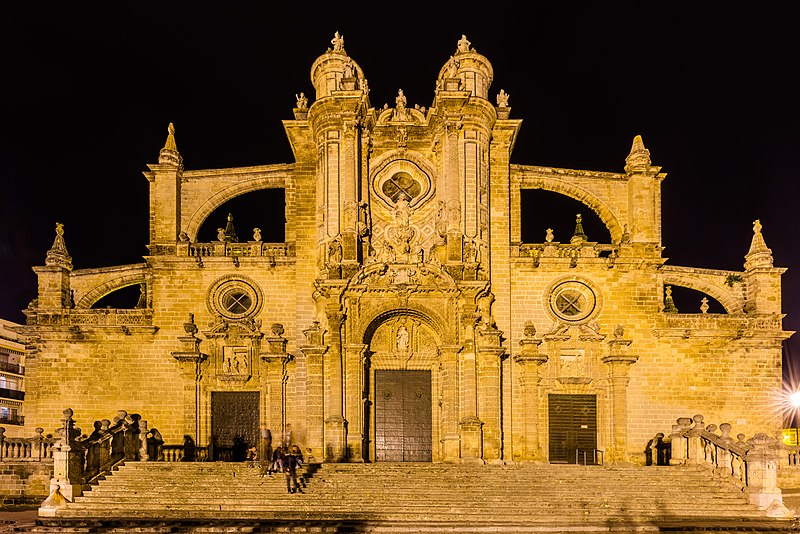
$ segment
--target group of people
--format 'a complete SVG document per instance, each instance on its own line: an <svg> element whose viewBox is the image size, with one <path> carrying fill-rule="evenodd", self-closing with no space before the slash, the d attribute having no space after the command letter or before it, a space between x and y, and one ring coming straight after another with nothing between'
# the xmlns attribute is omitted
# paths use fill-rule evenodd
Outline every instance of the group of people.
<svg viewBox="0 0 800 534"><path fill-rule="evenodd" d="M303 465L304 458L298 445L292 445L291 447L283 446L279 446L274 449L270 459L265 462L261 462L257 447L253 447L248 450L247 460L250 462L251 467L259 466L261 470L261 476L270 475L281 472L285 474L288 493L303 493L301 486L298 482L297 473L297 469Z"/></svg>

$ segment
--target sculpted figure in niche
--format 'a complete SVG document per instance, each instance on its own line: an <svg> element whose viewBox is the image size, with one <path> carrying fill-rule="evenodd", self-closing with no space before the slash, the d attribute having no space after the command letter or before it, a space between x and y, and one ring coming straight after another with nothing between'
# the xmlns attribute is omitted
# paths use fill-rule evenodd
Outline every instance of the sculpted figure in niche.
<svg viewBox="0 0 800 534"><path fill-rule="evenodd" d="M396 347L398 351L403 352L407 351L409 347L409 332L406 327L405 324L401 324L397 332Z"/></svg>
<svg viewBox="0 0 800 534"><path fill-rule="evenodd" d="M459 64L458 59L457 61L452 55L446 66L446 78L452 79L457 77Z"/></svg>
<svg viewBox="0 0 800 534"><path fill-rule="evenodd" d="M328 254L329 263L334 264L340 264L342 261L342 248L341 243L338 239L334 239L330 244Z"/></svg>
<svg viewBox="0 0 800 534"><path fill-rule="evenodd" d="M410 220L410 206L408 197L404 193L400 193L395 203L395 219L399 224L404 225L409 224Z"/></svg>

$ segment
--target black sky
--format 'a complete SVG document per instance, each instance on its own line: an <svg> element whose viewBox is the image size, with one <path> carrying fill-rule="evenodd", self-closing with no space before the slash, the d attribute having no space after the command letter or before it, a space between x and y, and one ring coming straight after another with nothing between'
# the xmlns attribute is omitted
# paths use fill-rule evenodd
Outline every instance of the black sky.
<svg viewBox="0 0 800 534"><path fill-rule="evenodd" d="M309 77L311 63L326 50L335 31L344 35L346 52L365 70L373 106L391 103L401 87L412 105L431 106L436 76L463 32L495 68L491 98L502 88L510 94L511 116L524 121L511 162L621 173L634 136L641 133L654 163L669 175L663 183L663 242L668 264L741 270L757 218L777 266L789 268L783 279L786 330L800 330L800 239L796 231L800 106L798 99L798 8L734 7L729 3L647 3L607 2L587 5L569 2L483 4L333 3L325 12L305 4L217 3L208 6L142 2L108 3L100 8L74 3L53 8L42 5L4 7L0 23L0 47L3 91L0 149L0 317L24 323L21 311L36 294L36 278L30 266L43 264L56 221L64 222L66 243L76 269L142 262L148 237L147 163L155 163L170 121L175 124L178 147L189 170L292 162L292 155L280 120L291 119L295 93L314 94ZM787 350L800 359L800 339L791 339Z"/></svg>

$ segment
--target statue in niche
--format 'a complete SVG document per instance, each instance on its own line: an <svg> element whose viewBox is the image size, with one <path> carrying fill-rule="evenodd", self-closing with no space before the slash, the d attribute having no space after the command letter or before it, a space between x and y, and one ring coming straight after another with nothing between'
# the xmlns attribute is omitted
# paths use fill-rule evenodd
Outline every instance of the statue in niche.
<svg viewBox="0 0 800 534"><path fill-rule="evenodd" d="M246 355L242 352L236 352L234 355L234 366L235 372L241 374L246 372L247 368Z"/></svg>
<svg viewBox="0 0 800 534"><path fill-rule="evenodd" d="M300 93L295 95L296 97L296 105L297 109L301 110L305 110L307 109L308 99L303 92Z"/></svg>
<svg viewBox="0 0 800 534"><path fill-rule="evenodd" d="M385 263L390 263L394 262L396 258L396 254L392 245L384 238L379 244L379 248L376 254L376 258L378 262Z"/></svg>
<svg viewBox="0 0 800 534"><path fill-rule="evenodd" d="M449 79L453 79L457 77L458 73L459 61L452 56L451 56L446 65L445 72L445 77Z"/></svg>
<svg viewBox="0 0 800 534"><path fill-rule="evenodd" d="M491 308L494 301L494 297L491 293L478 298L477 305L477 310L482 324L489 328L496 328L496 323L492 316Z"/></svg>
<svg viewBox="0 0 800 534"><path fill-rule="evenodd" d="M463 261L469 263L479 263L479 246L474 239L466 239L464 244L463 253Z"/></svg>
<svg viewBox="0 0 800 534"><path fill-rule="evenodd" d="M462 53L469 52L471 43L466 37L463 33L461 37L462 38L458 41L457 48L459 53Z"/></svg>
<svg viewBox="0 0 800 534"><path fill-rule="evenodd" d="M353 78L354 76L354 67L352 61L349 61L344 64L344 67L343 78Z"/></svg>
<svg viewBox="0 0 800 534"><path fill-rule="evenodd" d="M409 347L409 332L404 323L402 323L399 327L397 331L396 342L396 347L397 351L402 352L406 352Z"/></svg>
<svg viewBox="0 0 800 534"><path fill-rule="evenodd" d="M498 107L508 107L508 104L510 95L506 93L502 88L497 96L497 103Z"/></svg>
<svg viewBox="0 0 800 534"><path fill-rule="evenodd" d="M343 36L340 35L338 31L336 31L331 43L333 46L333 51L340 52L344 51L344 41Z"/></svg>
<svg viewBox="0 0 800 534"><path fill-rule="evenodd" d="M396 222L402 225L407 225L410 221L410 206L408 196L404 193L400 193L395 202L394 214Z"/></svg>
<svg viewBox="0 0 800 534"><path fill-rule="evenodd" d="M328 252L328 257L329 263L334 265L341 264L343 252L341 243L338 238L332 241L329 245Z"/></svg>

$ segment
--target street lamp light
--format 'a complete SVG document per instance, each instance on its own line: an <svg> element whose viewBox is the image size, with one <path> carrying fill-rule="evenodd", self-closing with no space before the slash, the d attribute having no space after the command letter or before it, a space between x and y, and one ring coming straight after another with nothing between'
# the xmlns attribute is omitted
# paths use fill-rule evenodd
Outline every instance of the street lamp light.
<svg viewBox="0 0 800 534"><path fill-rule="evenodd" d="M798 410L800 407L800 391L796 391L790 395L789 399L794 409L793 412L793 424L795 432L795 445L800 445L800 430L798 430Z"/></svg>

